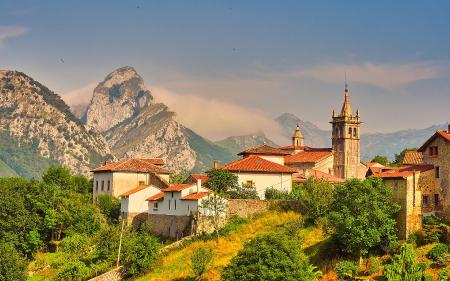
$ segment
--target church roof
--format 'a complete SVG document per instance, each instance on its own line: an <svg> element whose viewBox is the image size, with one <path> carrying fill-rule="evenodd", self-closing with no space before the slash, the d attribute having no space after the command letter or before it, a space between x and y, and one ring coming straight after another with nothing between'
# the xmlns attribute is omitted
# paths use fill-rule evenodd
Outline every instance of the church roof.
<svg viewBox="0 0 450 281"><path fill-rule="evenodd" d="M294 173L298 170L279 164L278 164L255 155L251 155L251 156L229 163L223 166L218 167L219 169L223 169L234 172L246 172L267 173Z"/></svg>
<svg viewBox="0 0 450 281"><path fill-rule="evenodd" d="M273 147L266 145L262 145L260 146L248 149L237 154L240 155L256 154L267 155L287 155L290 153L282 150L283 149Z"/></svg>
<svg viewBox="0 0 450 281"><path fill-rule="evenodd" d="M289 155L284 157L285 163L316 163L328 157L332 156L332 150L330 149L314 149L312 150L305 150L292 155Z"/></svg>

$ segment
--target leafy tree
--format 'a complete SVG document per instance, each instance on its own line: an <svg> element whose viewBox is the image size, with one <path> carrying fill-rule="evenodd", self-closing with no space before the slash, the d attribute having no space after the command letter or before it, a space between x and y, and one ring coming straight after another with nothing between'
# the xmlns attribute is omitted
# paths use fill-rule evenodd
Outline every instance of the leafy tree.
<svg viewBox="0 0 450 281"><path fill-rule="evenodd" d="M70 171L68 168L60 166L52 166L48 168L48 170L43 174L42 178L43 182L47 184L52 184L62 189L73 189L74 187L73 179Z"/></svg>
<svg viewBox="0 0 450 281"><path fill-rule="evenodd" d="M123 250L124 250L122 259L123 263L127 265L126 271L126 275L130 276L135 275L142 272L147 269L153 264L157 257L160 249L160 245L157 239L151 235L138 233L139 232L133 232L127 237L123 240L124 245Z"/></svg>
<svg viewBox="0 0 450 281"><path fill-rule="evenodd" d="M348 281L353 280L358 270L358 266L354 263L350 261L345 261L337 263L335 269L338 276L339 280L344 281Z"/></svg>
<svg viewBox="0 0 450 281"><path fill-rule="evenodd" d="M223 280L227 281L236 280L257 281L262 280L269 281L290 280L310 281L317 280L321 273L315 270L315 267L309 264L308 260L300 251L297 241L291 240L286 236L281 234L265 234L267 235L258 236L245 244L243 249L233 258L228 266L226 266L222 274Z"/></svg>
<svg viewBox="0 0 450 281"><path fill-rule="evenodd" d="M197 280L201 280L203 274L207 271L208 267L211 262L213 257L213 253L211 249L209 248L196 248L193 253L193 254L191 258L191 266Z"/></svg>
<svg viewBox="0 0 450 281"><path fill-rule="evenodd" d="M88 267L82 262L78 260L73 260L71 261L69 260L60 268L56 278L57 281L67 281L65 280L79 281L86 280L89 276L90 272Z"/></svg>
<svg viewBox="0 0 450 281"><path fill-rule="evenodd" d="M74 234L74 235L64 238L61 242L61 250L69 255L73 258L75 258L79 259L88 255L90 251L91 245L90 239L87 236L78 234Z"/></svg>
<svg viewBox="0 0 450 281"><path fill-rule="evenodd" d="M384 274L385 278L389 281L421 281L424 275L424 272L426 268L425 264L416 262L416 255L413 248L411 244L406 243L401 246L400 254L394 256L391 263L385 266Z"/></svg>
<svg viewBox="0 0 450 281"><path fill-rule="evenodd" d="M385 156L376 155L371 161L372 162L376 162L384 166L388 166L389 165L389 161L387 157Z"/></svg>
<svg viewBox="0 0 450 281"><path fill-rule="evenodd" d="M0 241L0 281L12 281L10 280L19 281L26 280L25 270L27 265L26 260L15 248L13 244L5 241Z"/></svg>
<svg viewBox="0 0 450 281"><path fill-rule="evenodd" d="M225 216L226 208L226 200L220 196L216 193L213 193L201 201L200 209L202 210L202 216L211 220L212 224L215 234L216 238L216 242L219 243L219 231L222 225Z"/></svg>
<svg viewBox="0 0 450 281"><path fill-rule="evenodd" d="M232 199L259 199L258 192L257 194L256 189L254 185L243 184L242 186L237 185L239 186L237 188L233 188L229 190L227 195Z"/></svg>
<svg viewBox="0 0 450 281"><path fill-rule="evenodd" d="M208 180L205 184L206 187L212 190L222 196L226 194L231 190L235 190L239 189L238 177L234 174L226 170L222 169L215 169L207 172Z"/></svg>
<svg viewBox="0 0 450 281"><path fill-rule="evenodd" d="M331 225L335 230L335 237L345 250L361 257L369 252L369 250L377 246L388 246L389 243L396 240L396 222L392 216L401 208L396 204L392 203L391 198L391 189L385 186L381 179L374 178L370 178L363 181L355 179L349 180L343 185L337 186L335 200L332 207L332 211L329 215L329 221Z"/></svg>
<svg viewBox="0 0 450 281"><path fill-rule="evenodd" d="M120 207L121 205L120 200L112 196L107 194L103 194L96 197L96 204L99 208L102 214L106 216L111 223L117 223L120 215Z"/></svg>
<svg viewBox="0 0 450 281"><path fill-rule="evenodd" d="M299 198L302 202L304 206L304 212L308 219L316 223L318 219L327 215L331 210L332 205L335 200L335 189L333 185L328 182L322 180L312 179L307 179L304 183L298 190Z"/></svg>
<svg viewBox="0 0 450 281"><path fill-rule="evenodd" d="M447 245L442 243L440 243L436 245L428 252L427 256L439 265L445 265L447 262L447 254L449 249Z"/></svg>
<svg viewBox="0 0 450 281"><path fill-rule="evenodd" d="M391 163L395 166L399 166L403 165L403 161L406 153L408 151L416 151L419 149L417 148L404 148L399 154L395 154L395 159L393 163Z"/></svg>

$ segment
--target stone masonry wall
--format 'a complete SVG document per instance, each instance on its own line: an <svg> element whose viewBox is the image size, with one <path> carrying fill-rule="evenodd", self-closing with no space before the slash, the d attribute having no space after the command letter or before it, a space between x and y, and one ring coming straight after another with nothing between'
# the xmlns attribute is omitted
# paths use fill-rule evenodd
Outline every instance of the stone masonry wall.
<svg viewBox="0 0 450 281"><path fill-rule="evenodd" d="M98 276L91 279L88 280L90 281L115 281L120 280L124 272L124 268L122 267L120 267L115 269Z"/></svg>

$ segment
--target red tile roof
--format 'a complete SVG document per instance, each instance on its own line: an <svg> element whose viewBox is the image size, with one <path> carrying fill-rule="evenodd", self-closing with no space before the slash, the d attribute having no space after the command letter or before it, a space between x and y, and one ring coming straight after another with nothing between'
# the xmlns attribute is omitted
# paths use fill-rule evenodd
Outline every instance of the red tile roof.
<svg viewBox="0 0 450 281"><path fill-rule="evenodd" d="M406 151L404 156L403 163L404 164L406 165L421 164L423 163L423 156L421 152L415 151Z"/></svg>
<svg viewBox="0 0 450 281"><path fill-rule="evenodd" d="M258 154L265 155L287 155L290 153L277 148L275 148L267 145L263 145L261 146L260 146L248 149L242 152L238 153L238 155Z"/></svg>
<svg viewBox="0 0 450 281"><path fill-rule="evenodd" d="M298 170L279 164L278 164L255 155L251 155L251 156L229 163L223 166L218 167L219 169L223 169L231 171L240 172L247 172L270 173L294 173Z"/></svg>
<svg viewBox="0 0 450 281"><path fill-rule="evenodd" d="M446 131L442 130L437 130L435 134L428 139L418 150L419 152L423 152L427 147L434 139L438 137L442 137L445 140L450 142L450 133Z"/></svg>
<svg viewBox="0 0 450 281"><path fill-rule="evenodd" d="M415 172L423 172L428 171L434 169L434 165L428 165L424 164L422 165L416 165L397 167L390 167L390 169L384 169L379 173L375 173L374 175L375 177L388 178L400 178L412 176Z"/></svg>
<svg viewBox="0 0 450 281"><path fill-rule="evenodd" d="M333 183L342 183L346 181L343 179L327 173L322 172L318 170L312 169L308 169L306 170L302 170L297 173L293 175L293 181L299 183L301 183L310 178L313 178L322 180Z"/></svg>
<svg viewBox="0 0 450 281"><path fill-rule="evenodd" d="M106 164L106 165L95 168L92 172L105 172L109 171L114 172L151 172L155 173L168 174L169 170L151 163L148 160L128 158L130 159L122 159L116 162Z"/></svg>
<svg viewBox="0 0 450 281"><path fill-rule="evenodd" d="M140 160L144 161L151 164L158 165L164 165L165 163L163 159L159 158L141 158Z"/></svg>
<svg viewBox="0 0 450 281"><path fill-rule="evenodd" d="M143 190L149 186L150 185L138 185L137 187L129 190L121 195L119 196L124 197L126 197L130 195L140 191Z"/></svg>
<svg viewBox="0 0 450 281"><path fill-rule="evenodd" d="M146 199L146 201L162 201L164 198L164 194L165 193L162 192L158 193Z"/></svg>
<svg viewBox="0 0 450 281"><path fill-rule="evenodd" d="M181 198L183 200L197 200L207 196L211 193L207 192L199 192L197 193L193 193L188 195Z"/></svg>
<svg viewBox="0 0 450 281"><path fill-rule="evenodd" d="M205 174L191 174L190 176L195 180L196 180L200 179L203 183L207 181L208 180L208 176Z"/></svg>
<svg viewBox="0 0 450 281"><path fill-rule="evenodd" d="M332 151L327 149L320 149L315 150L307 150L299 152L293 155L289 155L284 157L285 163L316 163L328 157L332 156Z"/></svg>
<svg viewBox="0 0 450 281"><path fill-rule="evenodd" d="M180 191L190 187L196 186L197 185L192 183L188 183L186 184L179 184L170 186L161 190L164 192L179 191Z"/></svg>

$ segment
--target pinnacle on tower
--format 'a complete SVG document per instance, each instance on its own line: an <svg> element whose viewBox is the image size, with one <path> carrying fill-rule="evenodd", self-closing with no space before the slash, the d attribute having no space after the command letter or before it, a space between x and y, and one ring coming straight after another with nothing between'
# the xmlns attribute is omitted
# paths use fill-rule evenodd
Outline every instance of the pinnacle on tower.
<svg viewBox="0 0 450 281"><path fill-rule="evenodd" d="M292 138L293 144L293 146L304 146L304 139L300 129L300 127L298 123L296 129Z"/></svg>
<svg viewBox="0 0 450 281"><path fill-rule="evenodd" d="M344 103L342 107L341 114L341 116L352 116L352 112L350 104L349 95L348 86L346 82L345 87L345 96Z"/></svg>

